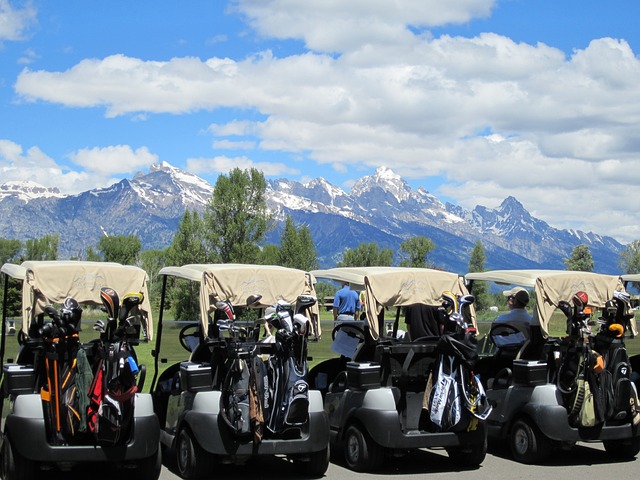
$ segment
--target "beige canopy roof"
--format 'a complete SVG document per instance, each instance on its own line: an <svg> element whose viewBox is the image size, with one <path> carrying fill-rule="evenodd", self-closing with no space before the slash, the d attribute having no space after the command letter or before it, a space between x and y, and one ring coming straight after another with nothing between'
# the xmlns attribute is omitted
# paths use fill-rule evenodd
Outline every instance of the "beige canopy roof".
<svg viewBox="0 0 640 480"><path fill-rule="evenodd" d="M121 298L128 292L143 292L144 300L139 308L143 317L143 327L150 341L153 337L153 326L151 310L147 288L147 273L138 267L105 262L57 261L25 261L21 265L11 264L4 264L0 270L4 274L23 282L22 301L22 329L26 332L32 318L43 312L46 305L62 304L66 298L72 297L81 304L101 306L100 288L104 287L113 288Z"/></svg>
<svg viewBox="0 0 640 480"><path fill-rule="evenodd" d="M382 311L384 307L405 306L416 304L437 305L441 302L443 292L449 291L458 295L468 294L463 277L457 274L444 271L422 268L386 267L343 267L323 270L315 270L311 272L316 278L323 278L341 282L348 281L353 289L366 291L365 306L370 332L374 338L379 338L378 323L378 316ZM471 309L472 318L475 324L475 312Z"/></svg>
<svg viewBox="0 0 640 480"><path fill-rule="evenodd" d="M537 317L544 333L548 334L548 325L552 314L561 300L571 302L573 295L579 291L587 292L589 299L589 305L596 308L602 308L607 300L613 298L614 291L625 291L620 276L574 271L548 270L496 270L491 271L469 273L465 276L467 281L489 281L505 285L515 285L531 289L535 292L537 303L534 313Z"/></svg>
<svg viewBox="0 0 640 480"><path fill-rule="evenodd" d="M258 305L266 307L276 304L280 300L294 304L298 296L305 294L316 296L314 286L315 280L311 274L305 271L278 266L272 266L237 264L191 264L178 267L166 267L160 270L159 275L173 276L200 283L200 300L201 320L203 331L207 332L209 315L215 310L215 302L228 299L233 305L241 306L246 304L246 299L251 295L258 294L263 295ZM319 310L317 304L312 309L312 314L319 318ZM315 328L320 328L318 321L311 321Z"/></svg>

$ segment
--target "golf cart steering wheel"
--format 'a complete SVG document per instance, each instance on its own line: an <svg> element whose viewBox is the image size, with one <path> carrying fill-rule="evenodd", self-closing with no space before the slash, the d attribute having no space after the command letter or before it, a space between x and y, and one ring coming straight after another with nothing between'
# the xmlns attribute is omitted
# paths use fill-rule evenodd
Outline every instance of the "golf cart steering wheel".
<svg viewBox="0 0 640 480"><path fill-rule="evenodd" d="M365 341L365 333L363 328L359 325L354 322L345 321L338 324L333 328L332 333L332 340L335 340L338 330L345 330L345 332L360 339L361 341Z"/></svg>
<svg viewBox="0 0 640 480"><path fill-rule="evenodd" d="M507 336L513 334L520 333L524 333L515 326L511 324L505 323L499 323L493 325L490 330L489 335L492 340L494 335L503 336Z"/></svg>
<svg viewBox="0 0 640 480"><path fill-rule="evenodd" d="M179 333L179 337L180 345L186 350L190 352L192 351L187 342L187 337L197 337L200 341L199 324L197 323L193 323L185 326L181 329Z"/></svg>

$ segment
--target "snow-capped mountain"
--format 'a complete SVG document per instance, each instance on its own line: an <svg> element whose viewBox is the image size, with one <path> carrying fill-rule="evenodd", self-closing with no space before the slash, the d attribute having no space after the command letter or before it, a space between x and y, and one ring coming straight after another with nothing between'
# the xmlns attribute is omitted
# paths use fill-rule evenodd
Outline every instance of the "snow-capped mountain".
<svg viewBox="0 0 640 480"><path fill-rule="evenodd" d="M375 242L382 248L389 248L398 253L400 243L411 236L420 235L431 238L436 246L429 259L441 268L462 273L466 270L470 253L476 241L481 240L487 253L487 268L564 268L563 261L578 244L588 244L594 258L596 271L615 273L618 255L623 246L610 237L577 231L559 230L534 217L513 197L509 197L495 210L478 205L472 212L442 202L423 188L413 189L399 176L387 168L379 168L374 175L361 178L348 193L321 178L304 183L283 179L267 181L267 204L282 225L288 214L298 223L308 226L315 241L322 267L334 266L346 248L353 248L363 242ZM82 256L87 247L96 245L101 235L138 235L145 249L162 249L168 246L186 209L203 211L213 192L213 186L200 178L165 163L152 165L148 173L138 173L131 179L125 179L108 188L96 189L76 195L63 195L56 189L46 188L30 182L0 184L0 237L21 239L38 238L49 233L60 233L60 257ZM278 228L269 235L268 243L278 243L280 232Z"/></svg>

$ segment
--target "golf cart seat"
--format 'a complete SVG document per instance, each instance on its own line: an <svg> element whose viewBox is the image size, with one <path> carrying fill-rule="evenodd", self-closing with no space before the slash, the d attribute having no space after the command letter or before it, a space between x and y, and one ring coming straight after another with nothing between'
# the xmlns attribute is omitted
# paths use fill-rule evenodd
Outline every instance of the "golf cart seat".
<svg viewBox="0 0 640 480"><path fill-rule="evenodd" d="M442 321L440 307L422 304L416 304L406 307L405 316L405 322L408 326L409 336L412 342L419 339L440 336Z"/></svg>

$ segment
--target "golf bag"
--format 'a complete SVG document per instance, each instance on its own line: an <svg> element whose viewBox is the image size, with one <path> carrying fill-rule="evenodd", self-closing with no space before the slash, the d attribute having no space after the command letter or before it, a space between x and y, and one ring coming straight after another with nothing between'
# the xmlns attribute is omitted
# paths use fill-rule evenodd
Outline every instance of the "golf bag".
<svg viewBox="0 0 640 480"><path fill-rule="evenodd" d="M247 435L251 433L250 408L250 380L251 374L249 364L246 359L238 357L232 360L222 385L222 392L220 410L224 421L232 430L235 434L242 435Z"/></svg>
<svg viewBox="0 0 640 480"><path fill-rule="evenodd" d="M307 371L306 354L306 344L309 328L309 320L303 315L298 313L294 315L292 320L289 311L278 310L270 320L270 324L276 328L274 348L276 352L267 360L268 393L264 394L270 398L267 421L267 427L270 432L278 434L292 427L299 427L307 423L309 414L309 386L306 380Z"/></svg>
<svg viewBox="0 0 640 480"><path fill-rule="evenodd" d="M129 437L133 415L135 395L138 391L137 382L138 367L130 347L126 341L119 341L102 345L100 349L100 358L89 393L90 402L87 413L87 419L89 430L94 434L97 444L105 446L116 445L126 441Z"/></svg>
<svg viewBox="0 0 640 480"><path fill-rule="evenodd" d="M479 420L485 420L493 409L488 402L484 388L478 376L472 372L477 360L477 341L475 327L466 323L462 309L475 301L471 295L458 297L447 291L443 295L443 310L446 314L445 331L451 332L440 336L437 347L439 354L432 373L430 383L425 391L427 408L429 415L426 428L432 431L462 431L476 429Z"/></svg>

